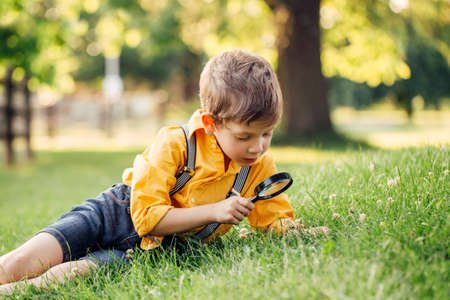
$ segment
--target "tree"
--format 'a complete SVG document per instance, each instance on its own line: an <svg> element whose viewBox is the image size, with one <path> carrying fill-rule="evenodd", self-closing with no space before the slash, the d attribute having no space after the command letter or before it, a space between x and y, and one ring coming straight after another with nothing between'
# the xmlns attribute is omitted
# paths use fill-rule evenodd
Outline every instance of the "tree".
<svg viewBox="0 0 450 300"><path fill-rule="evenodd" d="M297 1L265 0L278 19L278 39L277 43L278 53L278 73L286 101L287 133L293 135L309 134L321 130L331 130L331 124L327 99L327 92L326 83L323 75L320 56L321 38L319 22L320 8L320 0L306 1Z"/></svg>

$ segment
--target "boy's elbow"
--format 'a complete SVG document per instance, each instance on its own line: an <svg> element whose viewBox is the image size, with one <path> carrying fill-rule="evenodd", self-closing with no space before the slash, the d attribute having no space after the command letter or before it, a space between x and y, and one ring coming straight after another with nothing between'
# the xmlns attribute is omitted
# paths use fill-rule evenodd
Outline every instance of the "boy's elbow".
<svg viewBox="0 0 450 300"><path fill-rule="evenodd" d="M137 233L140 237L150 234L152 234L155 228L173 206L165 205L160 205L162 206L157 206L140 209L131 209L131 218L135 229Z"/></svg>

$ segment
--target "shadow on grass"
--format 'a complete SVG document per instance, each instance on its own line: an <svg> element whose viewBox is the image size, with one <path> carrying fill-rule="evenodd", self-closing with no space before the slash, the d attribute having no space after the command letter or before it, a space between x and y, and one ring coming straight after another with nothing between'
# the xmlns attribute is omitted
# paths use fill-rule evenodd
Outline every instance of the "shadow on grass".
<svg viewBox="0 0 450 300"><path fill-rule="evenodd" d="M272 145L281 146L288 146L309 147L319 149L323 149L339 151L352 150L366 150L377 149L365 141L351 138L334 130L328 130L326 131L320 131L313 134L309 134L294 136L279 132L275 134L272 140Z"/></svg>

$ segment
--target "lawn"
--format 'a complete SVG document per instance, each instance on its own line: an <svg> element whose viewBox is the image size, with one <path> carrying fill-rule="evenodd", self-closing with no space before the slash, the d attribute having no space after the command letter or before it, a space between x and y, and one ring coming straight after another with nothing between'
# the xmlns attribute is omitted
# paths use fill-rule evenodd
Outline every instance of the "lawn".
<svg viewBox="0 0 450 300"><path fill-rule="evenodd" d="M89 277L45 290L30 289L12 296L18 299L38 298L47 299L75 298L80 299L161 299L399 299L449 299L449 287L449 148L445 146L383 150L372 149L348 150L277 146L273 151L280 160L279 169L290 172L295 181L288 193L296 214L296 218L307 227L326 226L331 230L329 234L292 233L285 236L251 234L245 239L239 239L238 229L249 226L244 222L217 243L196 248L188 255L179 257L175 253L137 252L129 265L102 268ZM4 253L20 244L72 206L98 193L120 179L122 169L129 166L136 151L109 152L69 151L48 151L40 150L34 164L24 163L9 169L0 166L0 188L2 195L0 202L0 253Z"/></svg>

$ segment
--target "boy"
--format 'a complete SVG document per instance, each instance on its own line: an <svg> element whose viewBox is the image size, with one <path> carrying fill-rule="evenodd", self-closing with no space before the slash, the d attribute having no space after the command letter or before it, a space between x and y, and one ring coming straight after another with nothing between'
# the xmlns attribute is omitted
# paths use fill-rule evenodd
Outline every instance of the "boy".
<svg viewBox="0 0 450 300"><path fill-rule="evenodd" d="M18 284L32 284L38 287L46 286L50 282L60 282L71 277L84 274L102 264L124 257L125 251L138 245L146 251L165 243L165 236L197 232L205 225L215 222L224 223L216 231L213 237L225 233L234 224L239 224L246 216L254 229L283 231L284 225L292 223L293 211L285 194L254 204L249 200L257 184L277 171L272 157L266 153L271 141L273 129L281 117L282 107L282 97L277 79L269 63L259 56L238 50L221 53L207 63L200 77L200 98L202 108L195 112L188 123L188 138L178 126L171 126L161 129L154 143L135 159L133 168L124 171L122 184L115 185L94 199L89 199L83 204L75 207L56 222L40 232L20 247L0 257L0 292L8 293ZM187 142L193 134L196 139L196 157L195 168L188 173L193 177L179 190L170 196L170 191L176 184L176 177L186 165L187 152ZM227 196L241 167L250 165L251 167L240 195Z"/></svg>

